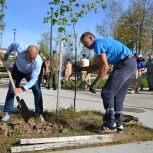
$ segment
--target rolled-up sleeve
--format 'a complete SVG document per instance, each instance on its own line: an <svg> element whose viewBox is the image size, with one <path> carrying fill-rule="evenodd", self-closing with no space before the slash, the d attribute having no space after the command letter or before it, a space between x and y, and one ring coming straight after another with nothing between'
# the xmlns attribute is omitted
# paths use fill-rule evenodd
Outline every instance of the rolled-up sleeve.
<svg viewBox="0 0 153 153"><path fill-rule="evenodd" d="M35 84L38 79L39 73L40 75L41 67L42 63L39 63L39 64L35 66L32 72L30 81L28 83L23 86L25 90L27 90L33 86L34 84L35 86Z"/></svg>

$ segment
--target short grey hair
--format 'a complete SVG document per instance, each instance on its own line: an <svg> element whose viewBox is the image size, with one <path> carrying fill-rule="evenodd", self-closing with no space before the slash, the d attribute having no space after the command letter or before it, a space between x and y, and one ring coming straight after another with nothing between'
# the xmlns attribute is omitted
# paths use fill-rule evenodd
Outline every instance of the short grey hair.
<svg viewBox="0 0 153 153"><path fill-rule="evenodd" d="M80 40L81 42L85 37L90 36L94 37L95 40L95 35L94 35L90 32L85 32L81 35Z"/></svg>

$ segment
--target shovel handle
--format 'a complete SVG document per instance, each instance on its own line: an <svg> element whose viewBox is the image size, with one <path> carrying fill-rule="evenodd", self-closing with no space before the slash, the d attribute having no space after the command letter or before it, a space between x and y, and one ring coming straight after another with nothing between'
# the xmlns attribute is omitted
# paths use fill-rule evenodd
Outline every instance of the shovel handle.
<svg viewBox="0 0 153 153"><path fill-rule="evenodd" d="M14 90L16 88L11 74L6 65L6 70L8 74L11 84Z"/></svg>

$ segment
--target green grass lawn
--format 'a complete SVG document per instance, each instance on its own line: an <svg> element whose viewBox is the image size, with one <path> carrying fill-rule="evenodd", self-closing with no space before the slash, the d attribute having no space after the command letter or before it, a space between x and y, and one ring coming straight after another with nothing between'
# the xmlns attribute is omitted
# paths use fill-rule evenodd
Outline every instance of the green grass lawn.
<svg viewBox="0 0 153 153"><path fill-rule="evenodd" d="M72 90L71 89L73 90L75 86L75 81L71 81L71 83L67 84L69 85L63 84L62 87L64 89ZM148 77L144 76L142 78L142 83L144 87L144 88L148 88L147 78ZM100 82L97 86L97 89L101 89L104 85L106 81L106 79L105 79L101 81ZM76 83L76 87L77 89L81 89L83 87L80 86L81 82L82 81L77 81ZM94 80L91 80L92 83ZM131 87L131 84L128 86Z"/></svg>
<svg viewBox="0 0 153 153"><path fill-rule="evenodd" d="M62 89L73 90L75 89L75 81L74 80L72 81L68 84L62 84L61 88L62 86ZM148 77L144 76L143 75L142 80L144 88L148 88L147 78ZM106 79L105 79L101 81L100 82L97 86L97 89L101 89L104 85L106 81ZM78 81L76 81L76 89L82 89L82 86L80 86L81 82L80 80ZM5 88L3 87L7 88L9 86L5 84L0 84L0 88ZM91 80L92 83L94 80ZM131 84L128 86L131 87Z"/></svg>

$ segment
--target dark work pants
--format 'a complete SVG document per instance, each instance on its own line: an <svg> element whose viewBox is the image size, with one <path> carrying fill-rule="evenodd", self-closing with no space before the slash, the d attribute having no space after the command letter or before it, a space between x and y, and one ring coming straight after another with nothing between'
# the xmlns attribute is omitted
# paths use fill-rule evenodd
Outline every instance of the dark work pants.
<svg viewBox="0 0 153 153"><path fill-rule="evenodd" d="M34 94L35 106L35 110L37 115L43 114L42 113L43 111L43 107L42 94L41 90L39 86L38 82L38 80L32 88L33 94ZM22 79L24 78L28 81L30 80L31 74L25 74L21 72L17 69L16 65L14 65L12 75L14 82L16 87L19 87L19 85ZM12 110L14 103L14 96L13 89L11 85L9 85L9 88L7 94L4 108L4 112L6 112L10 113Z"/></svg>
<svg viewBox="0 0 153 153"><path fill-rule="evenodd" d="M153 73L147 73L147 79L149 90L152 91L153 89Z"/></svg>
<svg viewBox="0 0 153 153"><path fill-rule="evenodd" d="M113 70L109 76L109 77L101 92L101 95L103 102L104 107L106 112L105 112L103 120L103 124L109 127L113 127L115 125L118 127L122 124L123 120L123 104L128 88L129 83L131 82L132 78L134 78L136 71L136 62L135 58L128 58L124 60L123 60L114 66Z"/></svg>
<svg viewBox="0 0 153 153"><path fill-rule="evenodd" d="M58 76L58 72L54 71L56 72L54 72L52 78L53 76L52 80L53 78L53 82L52 86L55 90L57 87L57 82Z"/></svg>

